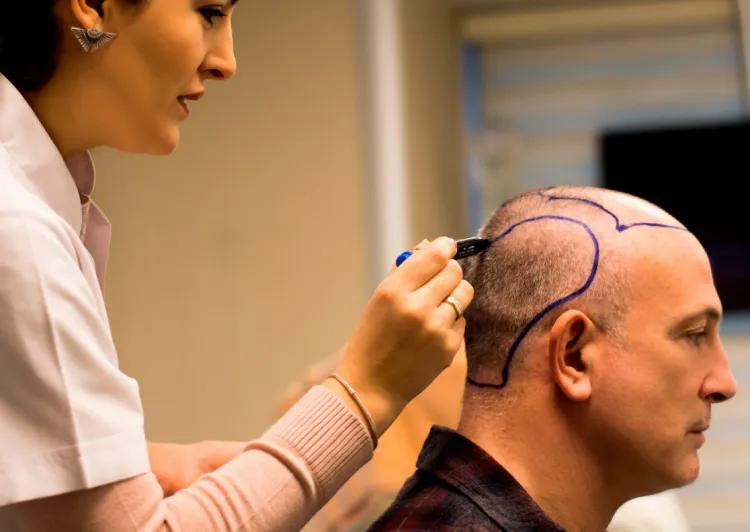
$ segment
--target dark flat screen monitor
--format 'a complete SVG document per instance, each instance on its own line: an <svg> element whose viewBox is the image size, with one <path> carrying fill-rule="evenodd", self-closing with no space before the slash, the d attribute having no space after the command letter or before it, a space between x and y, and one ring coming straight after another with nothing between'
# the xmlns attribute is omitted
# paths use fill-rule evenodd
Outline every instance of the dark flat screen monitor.
<svg viewBox="0 0 750 532"><path fill-rule="evenodd" d="M601 177L605 187L630 193L643 198L667 210L683 223L704 245L711 261L716 285L726 312L738 312L747 313L750 309L750 192L745 191L750 175L750 120L729 123L623 132L605 132L601 138Z"/></svg>

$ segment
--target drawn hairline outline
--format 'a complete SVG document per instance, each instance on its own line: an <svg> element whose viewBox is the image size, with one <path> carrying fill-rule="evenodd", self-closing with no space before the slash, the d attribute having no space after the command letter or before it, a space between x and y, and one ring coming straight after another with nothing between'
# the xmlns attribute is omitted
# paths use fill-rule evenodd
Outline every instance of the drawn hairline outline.
<svg viewBox="0 0 750 532"><path fill-rule="evenodd" d="M573 292L553 302L538 313L523 327L511 346L503 366L501 383L497 384L479 382L467 375L466 379L467 383L475 387L501 389L508 385L510 365L520 344L534 326L550 312L556 308L581 296L589 289L595 278L599 268L600 252L599 242L590 227L583 221L569 217L557 215L541 215L517 222L500 235L492 239L489 249L498 241L506 237L516 228L524 224L545 219L554 219L574 223L583 227L591 238L595 248L594 259L588 278L582 286ZM686 228L672 225L650 222L641 222L630 224L622 224L618 216L602 205L589 199L565 196L548 195L542 192L558 187L551 187L535 193L552 201L574 201L583 203L599 209L614 219L616 232L620 233L636 227L651 227L687 231Z"/></svg>

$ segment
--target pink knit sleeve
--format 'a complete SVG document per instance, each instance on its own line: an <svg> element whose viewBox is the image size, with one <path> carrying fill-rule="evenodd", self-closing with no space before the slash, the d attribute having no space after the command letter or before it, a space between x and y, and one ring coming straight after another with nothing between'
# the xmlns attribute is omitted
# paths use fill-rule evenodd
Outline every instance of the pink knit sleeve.
<svg viewBox="0 0 750 532"><path fill-rule="evenodd" d="M155 476L148 474L95 489L17 504L0 509L0 529L4 532L81 532L216 532L283 531L300 530L322 505L360 468L372 457L373 448L367 427L342 401L325 388L316 386L259 440L249 443L244 453L215 472L204 476L189 488L165 499Z"/></svg>

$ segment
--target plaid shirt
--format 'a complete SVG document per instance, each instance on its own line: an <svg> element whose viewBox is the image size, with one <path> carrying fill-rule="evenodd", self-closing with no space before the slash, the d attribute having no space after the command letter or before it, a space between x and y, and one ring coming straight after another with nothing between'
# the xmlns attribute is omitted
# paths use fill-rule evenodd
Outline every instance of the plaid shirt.
<svg viewBox="0 0 750 532"><path fill-rule="evenodd" d="M565 532L543 512L515 479L510 474L479 447L456 432L442 427L433 427L424 445L417 464L417 471L404 485L394 502L382 516L369 528L369 532L446 532L450 531L479 532L501 531L506 532Z"/></svg>

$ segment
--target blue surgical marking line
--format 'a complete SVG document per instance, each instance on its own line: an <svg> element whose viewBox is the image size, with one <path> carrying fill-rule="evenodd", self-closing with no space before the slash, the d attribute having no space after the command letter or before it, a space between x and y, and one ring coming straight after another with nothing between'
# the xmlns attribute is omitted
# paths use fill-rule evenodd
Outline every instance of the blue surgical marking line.
<svg viewBox="0 0 750 532"><path fill-rule="evenodd" d="M541 196L545 197L550 201L561 200L576 201L590 205L601 210L613 218L616 225L615 229L619 232L623 232L631 228L643 226L661 228L666 228L687 231L685 228L666 224L647 222L636 223L627 225L621 223L617 215L602 205L591 200L580 198L561 196L552 196L540 193Z"/></svg>
<svg viewBox="0 0 750 532"><path fill-rule="evenodd" d="M597 273L600 255L600 249L598 240L589 226L582 221L569 217L553 215L544 215L523 220L512 226L502 234L492 240L493 244L508 235L518 227L527 223L548 219L565 221L577 224L585 229L592 240L595 250L593 264L587 280L582 286L572 293L563 297L552 303L534 317L523 329L510 348L508 356L503 368L502 381L499 385L494 384L480 383L467 376L467 380L473 385L482 388L504 388L509 378L509 368L513 358L521 342L535 325L548 313L557 307L566 303L579 296L589 289Z"/></svg>
<svg viewBox="0 0 750 532"><path fill-rule="evenodd" d="M491 388L502 389L507 385L509 378L509 370L511 362L521 342L536 324L548 313L558 307L580 296L588 290L593 282L597 273L600 259L600 249L598 240L588 225L579 220L563 216L549 215L544 215L523 220L513 225L498 237L491 240L493 244L509 235L514 229L524 224L544 219L553 219L571 222L582 226L587 232L593 241L595 249L594 260L590 274L584 285L574 292L554 302L539 313L525 326L510 348L507 359L503 367L501 384L480 383L467 375L467 381L474 386L481 388ZM564 200L575 201L591 205L603 211L615 220L616 230L621 233L635 227L649 227L673 229L685 231L688 230L682 227L664 224L647 222L634 223L628 225L622 224L616 215L601 204L587 199L561 196L551 196L544 194L540 190L539 194L551 201L559 201ZM549 190L557 187L550 187L542 190Z"/></svg>

